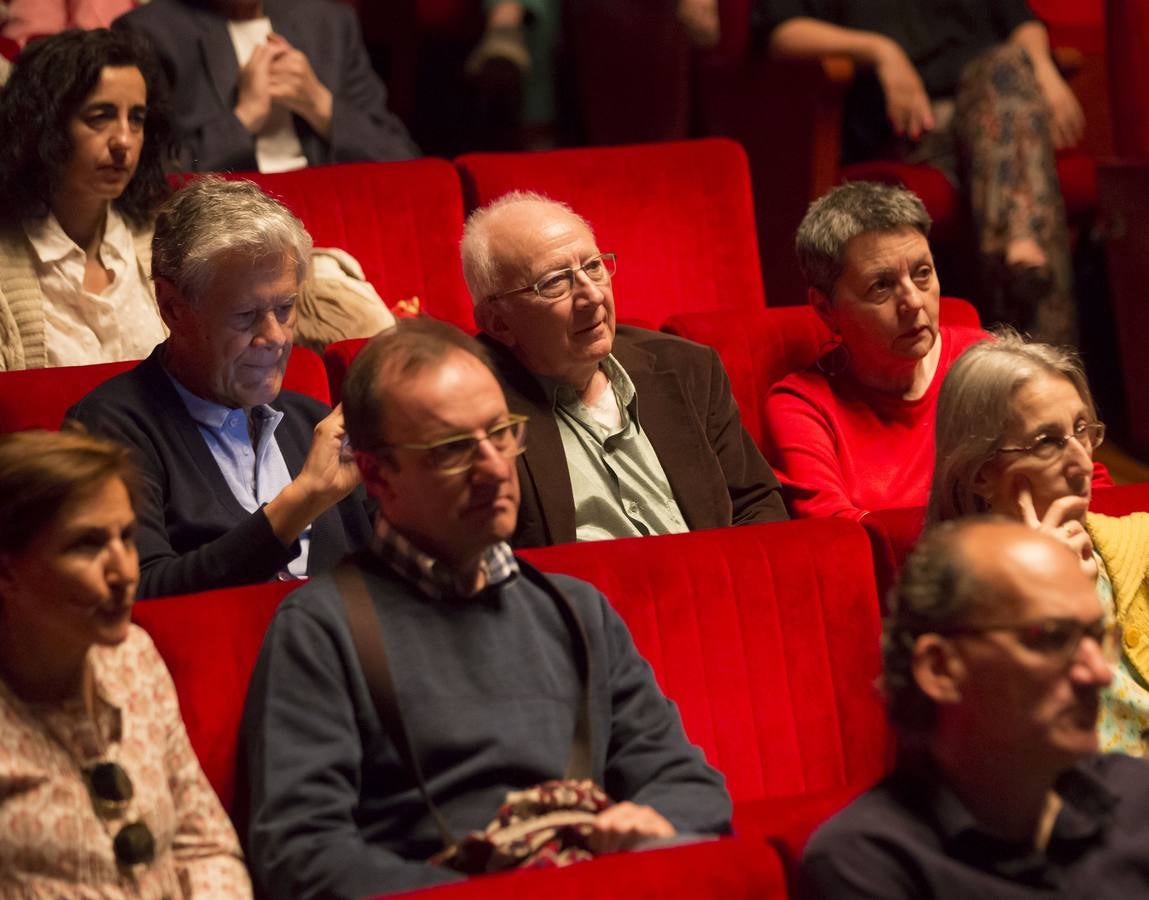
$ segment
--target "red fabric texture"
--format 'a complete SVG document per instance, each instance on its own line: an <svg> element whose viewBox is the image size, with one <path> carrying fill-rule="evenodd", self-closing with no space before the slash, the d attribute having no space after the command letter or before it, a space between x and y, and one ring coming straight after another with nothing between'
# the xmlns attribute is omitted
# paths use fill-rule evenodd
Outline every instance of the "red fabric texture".
<svg viewBox="0 0 1149 900"><path fill-rule="evenodd" d="M1106 0L1109 55L1108 60L1109 85L1113 122L1114 151L1119 157L1143 159L1149 158L1149 5L1143 0Z"/></svg>
<svg viewBox="0 0 1149 900"><path fill-rule="evenodd" d="M0 433L39 428L54 430L59 428L67 410L103 382L136 366L136 360L97 364L0 372ZM292 353L284 380L284 388L307 394L325 403L331 402L324 365L319 356L307 348L295 347Z"/></svg>
<svg viewBox="0 0 1149 900"><path fill-rule="evenodd" d="M265 631L279 603L299 582L275 582L137 603L132 619L150 634L173 677L189 738L209 781L229 813L234 813L236 802L236 768L239 725L251 675Z"/></svg>
<svg viewBox="0 0 1149 900"><path fill-rule="evenodd" d="M758 253L752 197L745 153L737 143L722 138L693 141L523 154L468 154L457 159L468 210L481 206L514 189L533 190L567 203L590 222L601 250L617 252L619 259L614 281L617 315L622 320L643 320L659 328L667 318L679 313L725 310L753 313L765 305Z"/></svg>
<svg viewBox="0 0 1149 900"><path fill-rule="evenodd" d="M440 159L427 158L408 162L362 163L312 167L282 174L236 173L225 177L250 179L290 208L303 221L317 246L342 248L358 259L368 279L388 305L417 295L425 312L474 332L470 301L462 279L458 250L463 222L458 176L450 163Z"/></svg>
<svg viewBox="0 0 1149 900"><path fill-rule="evenodd" d="M739 406L743 424L759 447L766 448L765 398L770 388L784 377L812 366L825 342L830 339L830 332L808 305L788 307L771 307L750 315L701 313L675 315L665 320L664 330L715 348L721 357L731 381L732 392ZM980 318L973 305L959 298L942 297L939 318L948 326L980 327Z"/></svg>
<svg viewBox="0 0 1149 900"><path fill-rule="evenodd" d="M914 402L864 387L848 377L830 378L811 370L792 373L773 387L766 400L766 455L782 485L788 509L794 517L837 516L858 520L872 509L925 505L934 468L934 421L939 390L948 369L965 349L987 337L981 329L941 327L942 348L937 370L925 394Z"/></svg>
<svg viewBox="0 0 1149 900"><path fill-rule="evenodd" d="M342 386L352 361L369 340L368 338L352 338L333 342L326 347L323 359L334 404L342 401Z"/></svg>
<svg viewBox="0 0 1149 900"><path fill-rule="evenodd" d="M737 811L744 802L871 782L884 771L889 730L874 682L880 671L878 607L869 544L862 529L853 523L827 519L737 527L669 536L562 545L522 552L542 570L571 574L598 585L627 623L641 652L649 660L664 691L678 703L688 736L704 750L709 761L724 773Z"/></svg>
<svg viewBox="0 0 1149 900"><path fill-rule="evenodd" d="M726 838L666 849L610 855L565 868L529 870L473 878L465 882L390 896L440 900L521 897L545 897L549 900L584 900L589 897L613 900L662 900L673 897L769 900L788 896L785 871L776 851L761 842Z"/></svg>

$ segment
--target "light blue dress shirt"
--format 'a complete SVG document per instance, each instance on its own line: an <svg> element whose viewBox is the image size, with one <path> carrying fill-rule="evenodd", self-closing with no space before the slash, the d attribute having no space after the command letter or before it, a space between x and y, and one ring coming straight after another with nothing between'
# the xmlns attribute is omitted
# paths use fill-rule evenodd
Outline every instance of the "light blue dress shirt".
<svg viewBox="0 0 1149 900"><path fill-rule="evenodd" d="M243 408L231 408L194 395L168 374L191 417L195 422L234 497L245 510L252 513L276 497L292 480L285 459L274 437L274 433L285 414L265 404L251 409L252 429ZM288 565L287 574L299 578L306 577L311 525L299 536L300 552Z"/></svg>

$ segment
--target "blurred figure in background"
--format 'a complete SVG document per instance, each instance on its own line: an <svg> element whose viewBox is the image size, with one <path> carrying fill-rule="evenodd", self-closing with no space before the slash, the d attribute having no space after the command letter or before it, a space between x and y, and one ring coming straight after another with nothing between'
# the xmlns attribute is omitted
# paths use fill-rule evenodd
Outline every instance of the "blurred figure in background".
<svg viewBox="0 0 1149 900"><path fill-rule="evenodd" d="M283 171L327 163L408 159L420 155L402 123L388 111L386 89L370 65L354 8L332 0L155 0L118 19L115 27L141 32L153 41L170 81L181 162L191 171Z"/></svg>
<svg viewBox="0 0 1149 900"><path fill-rule="evenodd" d="M109 27L115 19L139 4L133 0L6 0L7 20L0 29L0 35L11 39L22 45L32 38L54 34L69 29L92 29Z"/></svg>
<svg viewBox="0 0 1149 900"><path fill-rule="evenodd" d="M0 369L20 369L141 358L165 337L150 280L152 222L157 208L170 192L162 167L170 144L166 101L156 63L143 38L100 30L70 31L36 42L23 52L0 96L0 194L5 200L0 206Z"/></svg>
<svg viewBox="0 0 1149 900"><path fill-rule="evenodd" d="M886 157L938 167L963 191L972 213L983 280L983 320L1008 322L1046 341L1069 344L1076 339L1076 312L1070 291L1071 277L1065 213L1054 161L1054 149L1075 145L1084 133L1084 113L1051 58L1047 31L1023 0L762 0L757 0L759 14L768 30L770 52L778 57L805 58L834 54L849 56L862 69L848 96L843 135L844 162Z"/></svg>

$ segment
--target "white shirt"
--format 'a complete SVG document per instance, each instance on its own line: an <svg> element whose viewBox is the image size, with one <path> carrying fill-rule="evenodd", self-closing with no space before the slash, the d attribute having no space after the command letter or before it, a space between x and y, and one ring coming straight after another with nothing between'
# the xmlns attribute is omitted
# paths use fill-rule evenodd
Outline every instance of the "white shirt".
<svg viewBox="0 0 1149 900"><path fill-rule="evenodd" d="M273 103L271 111L263 128L256 137L255 152L258 170L262 172L279 172L306 168L308 162L295 130L291 112L284 107ZM228 22L228 29L240 69L247 64L258 45L265 43L272 30L270 20L267 16L254 19Z"/></svg>
<svg viewBox="0 0 1149 900"><path fill-rule="evenodd" d="M133 235L120 215L109 205L103 236L97 253L99 261L112 275L111 281L100 295L85 290L83 284L86 261L85 252L66 234L52 213L42 220L25 223L24 229L36 258L34 264L45 303L45 337L48 366L77 365L144 358L166 337L167 332L135 252Z"/></svg>

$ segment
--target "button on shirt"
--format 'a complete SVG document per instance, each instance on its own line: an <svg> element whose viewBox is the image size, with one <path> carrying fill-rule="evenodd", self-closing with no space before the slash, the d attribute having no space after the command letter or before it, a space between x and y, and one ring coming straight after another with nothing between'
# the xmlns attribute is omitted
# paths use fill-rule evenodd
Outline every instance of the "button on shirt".
<svg viewBox="0 0 1149 900"><path fill-rule="evenodd" d="M581 402L572 386L540 377L540 382L552 395L554 413L566 457L574 501L577 540L583 541L684 532L688 529L658 457L639 423L636 392L630 377L611 355L600 364L610 386L591 407Z"/></svg>
<svg viewBox="0 0 1149 900"><path fill-rule="evenodd" d="M83 289L86 254L64 231L52 213L42 220L25 223L24 229L33 252L35 268L45 302L45 339L48 366L77 365L144 358L166 337L166 330L136 256L132 233L120 215L110 205L98 254L99 262L112 273L112 281L102 293L98 294Z"/></svg>
<svg viewBox="0 0 1149 900"><path fill-rule="evenodd" d="M253 513L276 497L292 480L285 459L274 437L274 433L285 414L265 404L251 409L251 429L248 424L248 416L243 408L234 409L194 395L172 378L172 383L202 435L235 499L248 513ZM306 577L311 530L309 526L299 537L300 553L290 563L281 577Z"/></svg>

